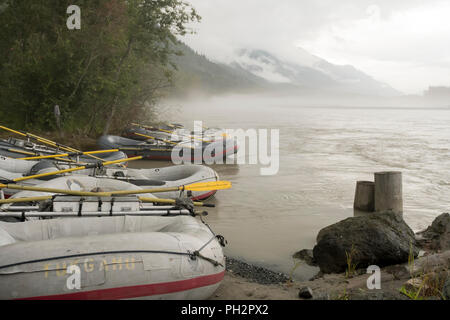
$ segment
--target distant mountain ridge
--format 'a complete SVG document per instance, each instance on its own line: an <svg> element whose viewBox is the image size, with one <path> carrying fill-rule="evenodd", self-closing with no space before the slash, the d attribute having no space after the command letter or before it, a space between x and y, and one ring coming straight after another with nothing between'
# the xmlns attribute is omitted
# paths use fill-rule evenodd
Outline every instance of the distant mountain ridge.
<svg viewBox="0 0 450 320"><path fill-rule="evenodd" d="M233 67L225 64L213 62L204 56L197 53L185 44L181 43L176 47L183 55L173 56L172 61L176 67L174 74L174 84L173 93L182 95L194 91L200 91L206 93L217 94L226 92L247 90L251 91L263 88L270 87L270 83L266 80L251 73L237 66Z"/></svg>
<svg viewBox="0 0 450 320"><path fill-rule="evenodd" d="M294 63L283 60L268 52L263 50L242 49L238 51L236 59L232 64L234 67L238 66L250 72L271 82L288 83L301 87L313 89L320 89L333 92L348 93L383 96L393 96L400 95L400 93L388 85L377 81L368 75L350 65L335 65L330 63L325 60L312 55L303 50L299 51L299 62Z"/></svg>
<svg viewBox="0 0 450 320"><path fill-rule="evenodd" d="M292 62L284 60L264 50L242 49L237 51L233 61L228 64L214 62L196 52L181 42L177 48L182 52L182 56L175 56L172 60L177 67L175 74L175 85L174 92L178 94L184 94L192 90L215 94L228 92L257 91L272 91L288 90L292 93L304 93L310 91L328 93L379 96L388 97L402 94L386 84L377 81L368 75L350 65L334 65L325 60L310 54L303 49L299 49L299 62Z"/></svg>

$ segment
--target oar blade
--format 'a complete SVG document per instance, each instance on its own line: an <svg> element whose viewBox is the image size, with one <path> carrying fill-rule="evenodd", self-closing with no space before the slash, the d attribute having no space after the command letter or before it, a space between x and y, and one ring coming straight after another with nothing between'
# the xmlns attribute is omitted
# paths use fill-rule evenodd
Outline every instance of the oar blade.
<svg viewBox="0 0 450 320"><path fill-rule="evenodd" d="M214 181L210 182L207 182L190 184L185 186L184 189L190 191L201 191L218 190L222 190L231 188L232 185L230 181Z"/></svg>

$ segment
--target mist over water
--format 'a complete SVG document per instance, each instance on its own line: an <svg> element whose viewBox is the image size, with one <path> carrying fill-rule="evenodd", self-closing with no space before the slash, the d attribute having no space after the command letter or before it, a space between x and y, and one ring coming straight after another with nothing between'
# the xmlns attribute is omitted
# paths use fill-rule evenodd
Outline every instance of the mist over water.
<svg viewBox="0 0 450 320"><path fill-rule="evenodd" d="M260 165L212 165L223 180L229 180L234 184L232 189L218 192L214 201L218 206L210 211L206 220L217 233L224 235L228 242L225 252L228 256L238 257L252 263L289 273L294 265L292 254L301 249L314 247L316 234L321 228L353 215L353 198L357 180L373 180L374 171L398 170L403 172L404 219L414 231L425 229L439 213L449 212L450 180L450 109L424 108L374 108L305 106L304 102L273 97L233 96L185 101L167 101L163 104L161 118L193 128L194 120L202 120L206 126L230 129L280 129L280 168L278 174L273 176L260 176ZM316 268L301 266L294 271L296 279L306 279L315 274ZM167 166L162 162L140 162L131 166Z"/></svg>

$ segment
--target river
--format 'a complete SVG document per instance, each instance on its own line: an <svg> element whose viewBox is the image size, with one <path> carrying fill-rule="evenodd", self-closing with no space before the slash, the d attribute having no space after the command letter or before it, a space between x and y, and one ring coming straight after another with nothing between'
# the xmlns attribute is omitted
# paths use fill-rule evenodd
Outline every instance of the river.
<svg viewBox="0 0 450 320"><path fill-rule="evenodd" d="M297 266L291 255L301 249L314 247L316 234L321 228L353 215L353 198L357 180L373 180L373 172L399 169L403 174L404 218L414 231L424 229L440 213L449 211L450 183L450 109L426 108L421 109L405 108L390 108L299 106L295 101L264 97L234 95L183 102L167 101L160 107L161 118L180 123L192 129L194 120L202 120L206 126L233 129L279 129L280 164L278 174L270 176L260 176L260 165L212 165L222 179L232 181L233 189L219 191L214 200L216 208L210 210L206 220L216 232L223 235L229 241L225 251L227 255L289 274L299 280L308 279L319 270L302 264ZM133 163L133 167L154 167L169 165L163 162L140 161Z"/></svg>

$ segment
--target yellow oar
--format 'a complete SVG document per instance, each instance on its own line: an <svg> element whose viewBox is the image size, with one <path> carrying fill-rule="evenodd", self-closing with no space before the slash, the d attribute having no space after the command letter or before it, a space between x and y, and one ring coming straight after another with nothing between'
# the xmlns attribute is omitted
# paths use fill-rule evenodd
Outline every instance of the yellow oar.
<svg viewBox="0 0 450 320"><path fill-rule="evenodd" d="M142 147L144 148L132 147L127 147L123 148L120 148L119 151L171 151L174 149L160 148L162 149L154 148L150 148Z"/></svg>
<svg viewBox="0 0 450 320"><path fill-rule="evenodd" d="M65 173L82 170L91 168L95 168L99 165L95 163L93 164L87 164L83 166L55 171L34 175L17 178L12 181L17 182L28 180L31 179L35 179L43 177L48 176ZM121 159L112 161L102 162L101 165L104 166L118 163L131 161L135 160L142 159L142 156L137 156L137 157Z"/></svg>
<svg viewBox="0 0 450 320"><path fill-rule="evenodd" d="M28 155L35 156L36 154L36 153L24 151L22 150L10 148L9 149L5 149L1 148L4 150L6 150L10 152L24 154L24 155Z"/></svg>
<svg viewBox="0 0 450 320"><path fill-rule="evenodd" d="M173 134L173 131L171 131L159 128L151 127L143 125L135 124L137 123L132 123L132 125L138 126L144 128L144 129L155 130L159 130L159 131L171 134ZM210 140L204 140L200 138L194 137L196 136L189 135L188 137L192 138L198 141L209 143L213 141ZM157 139L150 136L143 135L143 134L136 133L135 134L150 138ZM173 143L174 142L168 141L169 143ZM167 125L171 126L170 124ZM163 139L158 139L161 140ZM172 127L174 127L173 125Z"/></svg>
<svg viewBox="0 0 450 320"><path fill-rule="evenodd" d="M80 152L82 151L73 148L62 145L48 139L40 137L36 135L29 133L23 133L16 130L11 129L4 126L0 126L0 129L6 130L21 136L28 137L30 137L37 140L38 141L56 148L59 148L65 151L74 152ZM103 161L104 160L93 155L88 155L88 156L97 160Z"/></svg>
<svg viewBox="0 0 450 320"><path fill-rule="evenodd" d="M227 189L231 188L231 181L213 181L211 182L204 182L181 186L171 187L155 188L151 189L131 190L118 191L106 192L101 192L101 194L105 196L118 195L134 194L147 193L154 193L176 191L180 191L184 190L191 191L203 191L220 190Z"/></svg>
<svg viewBox="0 0 450 320"><path fill-rule="evenodd" d="M141 125L136 123L132 123L130 124L138 127L141 127L145 129L146 129L152 130L157 129L151 126Z"/></svg>
<svg viewBox="0 0 450 320"><path fill-rule="evenodd" d="M133 133L136 135L137 135L148 138L154 140L158 140L171 144L175 145L179 143L177 143L172 141L164 140L166 139L161 139L151 136L135 132Z"/></svg>
<svg viewBox="0 0 450 320"><path fill-rule="evenodd" d="M45 159L61 157L66 157L82 155L100 154L103 153L116 152L120 150L118 149L112 149L108 150L100 150L84 152L79 152L60 154L41 156L30 157L20 158L17 159L21 160L32 160Z"/></svg>
<svg viewBox="0 0 450 320"><path fill-rule="evenodd" d="M198 141L199 141L203 142L208 143L212 142L212 140L205 140L201 138L198 138L192 135L190 135L186 137L189 137ZM158 128L157 129L157 130L167 133L173 134L172 133L171 131L170 131Z"/></svg>
<svg viewBox="0 0 450 320"><path fill-rule="evenodd" d="M25 202L43 201L51 199L54 196L40 196L38 197L28 197L16 198L2 199L0 200L0 204L14 203ZM0 215L1 217L1 212Z"/></svg>
<svg viewBox="0 0 450 320"><path fill-rule="evenodd" d="M13 184L0 184L0 188L12 189L14 190L29 191L42 192L59 194L63 194L81 196L98 196L98 193L92 192L79 191L62 189L52 188L37 187L29 186L25 186ZM10 199L5 199L8 200Z"/></svg>
<svg viewBox="0 0 450 320"><path fill-rule="evenodd" d="M205 191L227 189L231 188L231 181L214 181L212 182L196 183L184 186L173 187L159 188L148 189L132 190L115 191L107 192L95 192L77 191L62 189L40 187L38 186L25 186L13 184L0 184L0 189L3 188L19 190L42 192L55 193L84 196L95 196L100 197L104 196L119 195L138 194L145 193L152 193L174 191L184 190L199 191Z"/></svg>

